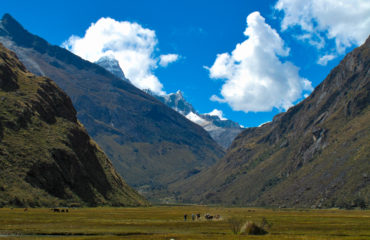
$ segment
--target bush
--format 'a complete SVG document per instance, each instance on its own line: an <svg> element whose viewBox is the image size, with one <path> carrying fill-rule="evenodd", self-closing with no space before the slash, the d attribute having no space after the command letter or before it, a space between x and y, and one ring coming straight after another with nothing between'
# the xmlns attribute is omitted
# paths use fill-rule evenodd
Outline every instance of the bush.
<svg viewBox="0 0 370 240"><path fill-rule="evenodd" d="M245 234L252 235L263 235L268 233L264 228L258 225L253 222L248 222L246 226L245 233Z"/></svg>
<svg viewBox="0 0 370 240"><path fill-rule="evenodd" d="M243 233L241 234L256 235L263 235L268 233L269 232L265 229L270 229L272 225L265 217L263 217L260 224L257 224L253 222L246 222L246 219L241 217L233 217L228 219L229 224L233 233L236 234Z"/></svg>
<svg viewBox="0 0 370 240"><path fill-rule="evenodd" d="M240 217L233 217L229 219L228 220L229 224L233 233L235 234L239 234L241 231L241 229L244 223L245 223L245 219Z"/></svg>

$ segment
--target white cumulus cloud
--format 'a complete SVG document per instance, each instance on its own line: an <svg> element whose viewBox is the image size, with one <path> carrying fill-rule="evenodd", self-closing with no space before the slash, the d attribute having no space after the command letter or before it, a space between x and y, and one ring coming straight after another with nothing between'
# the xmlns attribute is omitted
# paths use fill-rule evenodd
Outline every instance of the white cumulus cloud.
<svg viewBox="0 0 370 240"><path fill-rule="evenodd" d="M96 61L103 56L112 55L117 59L127 78L137 87L141 89L149 89L158 94L163 94L163 86L157 77L154 75L153 70L158 67L158 60L154 55L154 51L158 41L156 37L155 31L143 27L137 23L125 21L117 21L109 17L107 18L100 18L96 23L92 23L83 37L80 37L72 35L69 39L62 44L62 46L83 58L92 62Z"/></svg>
<svg viewBox="0 0 370 240"><path fill-rule="evenodd" d="M284 42L276 31L269 26L259 12L253 12L247 18L247 27L244 33L247 38L244 42L237 44L231 54L227 53L218 54L212 67L208 68L211 78L217 78L224 79L225 82L222 87L221 92L222 97L213 95L210 100L229 103L233 110L238 110L246 112L253 111L269 111L275 108L282 109L286 109L293 105L293 103L301 97L304 90L308 91L312 91L311 82L306 79L299 76L299 70L296 66L289 62L282 62L278 57L284 57L289 55L289 49L284 46Z"/></svg>
<svg viewBox="0 0 370 240"><path fill-rule="evenodd" d="M223 111L218 109L215 109L213 110L209 113L205 113L208 115L212 116L216 116L220 118L222 120L227 120L223 115Z"/></svg>
<svg viewBox="0 0 370 240"><path fill-rule="evenodd" d="M167 67L169 63L175 62L179 59L179 55L175 54L167 54L163 55L160 55L160 59L159 64L160 65L163 67Z"/></svg>
<svg viewBox="0 0 370 240"><path fill-rule="evenodd" d="M284 16L281 25L283 31L293 27L298 27L302 30L301 39L305 39L311 44L319 48L325 47L325 39L331 39L335 41L336 47L336 51L341 54L344 53L345 49L353 45L361 45L367 38L370 33L370 0L278 0L274 8L283 12Z"/></svg>
<svg viewBox="0 0 370 240"><path fill-rule="evenodd" d="M328 62L332 60L337 56L332 54L328 54L326 55L325 55L319 58L317 62L319 64L324 66L327 65Z"/></svg>

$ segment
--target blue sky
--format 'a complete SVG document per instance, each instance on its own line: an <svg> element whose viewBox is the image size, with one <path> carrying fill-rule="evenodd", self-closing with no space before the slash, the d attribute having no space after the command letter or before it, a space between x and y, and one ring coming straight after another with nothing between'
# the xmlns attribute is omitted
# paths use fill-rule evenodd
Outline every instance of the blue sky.
<svg viewBox="0 0 370 240"><path fill-rule="evenodd" d="M227 0L147 1L92 1L21 1L2 1L0 14L9 13L29 31L56 45L63 45L83 57L92 61L102 54L113 53L121 58L120 63L125 73L140 88L151 88L158 92L169 93L181 90L188 101L201 113L206 113L216 109L222 110L224 117L238 122L246 127L257 126L272 119L274 115L303 99L311 90L309 83L315 88L346 54L365 40L370 32L370 2L365 0L339 1L301 0L247 1ZM161 56L168 61L167 67L160 63ZM101 49L93 44L100 41L105 46ZM93 22L96 28L90 28L90 35L84 35ZM120 34L127 28L129 33Z"/></svg>

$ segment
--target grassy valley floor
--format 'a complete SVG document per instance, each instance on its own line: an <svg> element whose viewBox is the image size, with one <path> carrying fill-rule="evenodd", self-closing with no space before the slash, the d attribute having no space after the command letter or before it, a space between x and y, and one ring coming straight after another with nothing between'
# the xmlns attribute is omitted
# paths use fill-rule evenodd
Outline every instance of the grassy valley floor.
<svg viewBox="0 0 370 240"><path fill-rule="evenodd" d="M370 239L370 211L350 210L277 210L254 208L233 208L198 206L157 206L144 208L89 208L71 209L67 212L55 212L50 209L30 208L26 211L22 208L4 208L0 209L0 239L65 239L69 240L96 239L198 239L301 239L308 240L349 239L353 240L364 239ZM243 217L248 221L261 222L263 217L273 224L267 235L260 236L242 235L234 235L227 220L232 217ZM204 220L204 214L221 215L220 220ZM191 221L191 213L200 213L202 217L198 220ZM188 214L188 220L184 222L184 214Z"/></svg>

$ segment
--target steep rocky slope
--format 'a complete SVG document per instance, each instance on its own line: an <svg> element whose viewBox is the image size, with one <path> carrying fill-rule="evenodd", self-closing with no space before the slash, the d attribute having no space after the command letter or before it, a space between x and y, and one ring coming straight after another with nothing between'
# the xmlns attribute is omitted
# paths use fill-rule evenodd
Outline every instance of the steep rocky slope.
<svg viewBox="0 0 370 240"><path fill-rule="evenodd" d="M210 169L199 174L187 180L182 186L185 191L179 198L184 201L246 205L293 207L342 207L369 206L370 202L370 86L370 38L364 44L347 55L341 62L314 91L309 97L286 112L278 115L269 123L257 128L249 128L243 131L234 141L224 158Z"/></svg>
<svg viewBox="0 0 370 240"><path fill-rule="evenodd" d="M179 181L214 163L225 153L204 129L185 118L156 99L115 76L98 65L88 62L60 47L51 45L44 40L28 32L9 15L5 14L0 23L0 42L15 52L20 59L31 72L51 78L70 96L78 114L78 118L86 128L89 133L109 157L117 170L129 184L140 190L148 196L158 199L158 195L152 196L153 191L159 191L166 195L167 184Z"/></svg>
<svg viewBox="0 0 370 240"><path fill-rule="evenodd" d="M74 204L93 206L103 205L122 206L133 206L146 205L147 201L127 185L114 169L111 162L93 140L91 140L83 126L79 123L76 117L76 112L69 97L49 79L44 77L37 77L26 70L13 53L6 49L0 43L0 182L0 206L54 206L61 205L66 206Z"/></svg>

